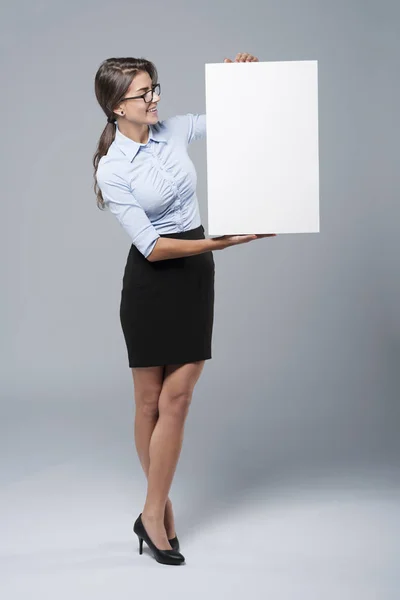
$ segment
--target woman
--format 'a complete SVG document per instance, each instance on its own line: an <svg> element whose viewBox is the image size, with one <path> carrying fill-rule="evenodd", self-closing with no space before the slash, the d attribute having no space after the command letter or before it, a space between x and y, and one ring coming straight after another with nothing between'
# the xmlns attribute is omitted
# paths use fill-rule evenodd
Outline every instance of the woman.
<svg viewBox="0 0 400 600"><path fill-rule="evenodd" d="M157 107L161 96L156 67L149 60L132 58L109 58L101 64L95 76L95 91L97 100L108 118L93 159L96 197L99 208L109 207L132 241L124 271L120 308L120 318L133 378L135 401L135 442L140 461L148 481L145 505L134 525L134 530L139 539L139 553L145 540L157 561L167 564L181 564L184 560L175 531L172 505L168 495L182 446L184 425L195 385L201 374L206 360L210 359L213 322L215 265L212 251L251 241L265 235L235 235L206 239L200 218L196 189L197 178L195 168L187 153L188 143L206 136L206 116L188 113L159 121ZM251 54L237 54L236 62L257 61Z"/></svg>

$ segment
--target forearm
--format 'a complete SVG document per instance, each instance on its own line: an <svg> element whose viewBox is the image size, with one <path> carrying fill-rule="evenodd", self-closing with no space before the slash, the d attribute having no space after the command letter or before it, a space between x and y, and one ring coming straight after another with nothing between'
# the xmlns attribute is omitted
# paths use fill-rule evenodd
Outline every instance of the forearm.
<svg viewBox="0 0 400 600"><path fill-rule="evenodd" d="M148 256L147 259L151 262L187 256L196 255L210 251L218 250L222 249L222 244L217 240L210 239L188 240L163 237L159 237L152 251Z"/></svg>

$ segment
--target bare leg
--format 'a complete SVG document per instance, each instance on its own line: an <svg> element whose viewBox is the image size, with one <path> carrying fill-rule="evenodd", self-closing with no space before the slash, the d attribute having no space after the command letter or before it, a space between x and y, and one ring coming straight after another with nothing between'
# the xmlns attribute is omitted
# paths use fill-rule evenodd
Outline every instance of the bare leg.
<svg viewBox="0 0 400 600"><path fill-rule="evenodd" d="M184 427L192 396L194 387L204 367L205 360L192 363L187 363L180 365L167 365L162 389L159 397L158 406L159 416L151 437L149 449L150 464L148 474L148 484L146 500L142 513L143 523L149 535L159 549L171 549L164 526L164 514L166 503L179 457L183 441Z"/></svg>
<svg viewBox="0 0 400 600"><path fill-rule="evenodd" d="M141 465L146 476L148 479L148 474L150 461L149 450L150 441L153 431L158 419L158 405L159 397L163 385L164 373L164 366L158 366L156 367L132 368L132 373L134 384L134 392L136 409L135 411L134 434L136 448ZM165 506L164 521L167 537L170 539L176 535L172 503L168 496Z"/></svg>

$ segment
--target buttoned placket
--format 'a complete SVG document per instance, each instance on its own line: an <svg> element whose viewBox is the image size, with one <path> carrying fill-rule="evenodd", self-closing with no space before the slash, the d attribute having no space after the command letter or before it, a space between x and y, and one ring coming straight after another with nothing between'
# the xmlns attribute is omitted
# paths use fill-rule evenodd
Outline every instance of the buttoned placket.
<svg viewBox="0 0 400 600"><path fill-rule="evenodd" d="M170 185L173 191L176 198L175 202L174 213L175 217L175 221L180 231L184 231L183 221L182 216L182 207L181 194L179 189L172 176L168 174L160 159L158 155L154 150L154 144L150 144L150 150L153 156L156 160L157 168L159 168L162 173L164 178Z"/></svg>

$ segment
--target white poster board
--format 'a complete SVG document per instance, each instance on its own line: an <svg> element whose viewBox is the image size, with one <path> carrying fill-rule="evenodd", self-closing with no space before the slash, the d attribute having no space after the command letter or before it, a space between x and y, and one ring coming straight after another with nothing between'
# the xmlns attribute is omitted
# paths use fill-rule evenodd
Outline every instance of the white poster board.
<svg viewBox="0 0 400 600"><path fill-rule="evenodd" d="M206 146L207 152L208 233L212 236L231 234L319 232L319 166L318 143L318 76L316 60L298 61L205 64L205 77L207 128Z"/></svg>

